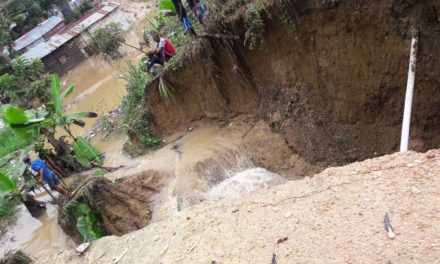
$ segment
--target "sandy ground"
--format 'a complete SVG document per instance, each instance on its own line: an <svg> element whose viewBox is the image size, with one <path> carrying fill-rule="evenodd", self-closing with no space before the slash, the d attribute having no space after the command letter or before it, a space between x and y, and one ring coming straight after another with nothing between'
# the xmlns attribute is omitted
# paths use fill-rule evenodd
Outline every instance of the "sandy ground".
<svg viewBox="0 0 440 264"><path fill-rule="evenodd" d="M138 231L120 237L112 236L95 241L85 256L75 256L74 252L44 252L37 257L36 263L209 263L303 263L440 263L440 167L440 149L423 154L413 153L395 154L336 168L330 168L315 176L299 181L292 181L274 188L253 193L240 198L201 203L164 220L152 224ZM387 212L396 234L394 239L388 238L383 221Z"/></svg>

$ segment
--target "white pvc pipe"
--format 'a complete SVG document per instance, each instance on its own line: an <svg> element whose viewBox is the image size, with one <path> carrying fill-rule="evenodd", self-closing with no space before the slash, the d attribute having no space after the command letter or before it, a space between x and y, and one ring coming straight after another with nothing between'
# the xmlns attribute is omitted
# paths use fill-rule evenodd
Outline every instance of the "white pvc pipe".
<svg viewBox="0 0 440 264"><path fill-rule="evenodd" d="M410 128L410 124L412 105L413 92L414 88L415 77L416 63L416 59L418 44L418 37L416 33L415 36L412 38L411 47L409 66L407 85L406 91L404 111L403 118L401 139L400 152L404 152L408 151L409 134Z"/></svg>

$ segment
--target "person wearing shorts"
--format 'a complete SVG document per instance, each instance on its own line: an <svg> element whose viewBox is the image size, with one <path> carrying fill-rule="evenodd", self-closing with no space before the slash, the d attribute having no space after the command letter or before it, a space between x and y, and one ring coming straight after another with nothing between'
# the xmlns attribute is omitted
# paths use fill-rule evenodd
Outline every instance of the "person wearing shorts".
<svg viewBox="0 0 440 264"><path fill-rule="evenodd" d="M29 157L24 157L23 162L31 166L31 169L37 172L37 181L39 184L43 184L45 180L47 182L51 190L53 190L57 191L62 194L67 195L68 191L62 186L57 178L54 174L47 166L45 161L41 159L36 159L32 161Z"/></svg>

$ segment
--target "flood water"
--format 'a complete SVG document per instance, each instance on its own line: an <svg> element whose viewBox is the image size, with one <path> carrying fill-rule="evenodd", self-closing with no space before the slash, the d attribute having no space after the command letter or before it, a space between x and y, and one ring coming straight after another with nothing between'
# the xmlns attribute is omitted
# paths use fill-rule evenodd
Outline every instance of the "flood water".
<svg viewBox="0 0 440 264"><path fill-rule="evenodd" d="M183 132L165 138L166 146L156 151L137 158L131 159L122 152L124 135L114 135L104 140L100 134L92 139L92 144L105 154L105 166L123 166L125 167L105 176L111 180L127 176L132 176L148 170L160 171L169 181L160 192L153 197L152 208L152 222L158 221L190 206L205 200L215 200L239 196L245 193L283 183L284 179L278 175L261 168L256 168L240 149L240 142L248 127L231 125L221 129L211 126L195 129L191 132ZM127 68L127 59L137 63L143 54L127 47L124 58L109 62L97 57L90 58L62 77L63 86L67 87L71 84L76 84L76 89L64 102L66 112L92 111L101 115L119 106L125 93L125 83L119 77ZM57 223L57 208L48 203L46 213L38 219L32 218L25 208L21 207L17 222L2 239L0 254L12 249L22 249L31 256L42 254L42 249L46 249L50 252L58 252L75 247L74 243L62 232ZM85 134L94 124L94 119L88 119L85 128L71 127L74 134L78 135ZM135 25L135 29L127 41L134 45L141 35L142 23ZM50 201L50 196L42 196L41 200Z"/></svg>
<svg viewBox="0 0 440 264"><path fill-rule="evenodd" d="M74 92L65 99L63 103L66 113L89 111L98 113L99 116L114 109L121 104L125 91L125 82L119 78L127 69L127 60L137 64L143 54L129 47L121 47L122 58L109 62L98 56L94 56L84 61L61 78L64 89L72 84L76 85ZM53 199L48 195L40 194L36 199L47 202L47 211L38 218L33 218L22 204L18 207L17 220L2 237L0 244L0 258L9 251L21 249L26 253L32 256L44 249L48 249L54 252L60 252L64 250L73 248L75 245L60 228L57 222L57 208L49 202ZM142 36L142 30L146 25L146 20L140 20L133 25L133 29L126 37L127 42L136 46ZM122 143L122 138L117 138L113 142L94 140L101 151L119 154ZM96 120L87 119L85 128L72 126L72 132L77 135L83 134L93 127ZM63 130L57 132L63 135Z"/></svg>
<svg viewBox="0 0 440 264"><path fill-rule="evenodd" d="M60 228L57 223L57 208L51 203L52 199L47 193L43 192L36 196L37 200L46 202L46 211L38 218L33 218L24 205L20 205L18 209L17 220L15 223L2 238L0 245L0 256L2 256L9 251L12 250L22 249L25 253L32 255L44 249L50 248L59 252L73 247L74 243Z"/></svg>

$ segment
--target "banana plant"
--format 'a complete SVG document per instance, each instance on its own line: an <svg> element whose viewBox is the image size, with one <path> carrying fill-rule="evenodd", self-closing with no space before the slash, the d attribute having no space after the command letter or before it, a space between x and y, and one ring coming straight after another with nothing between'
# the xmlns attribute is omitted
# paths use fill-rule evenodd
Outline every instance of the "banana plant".
<svg viewBox="0 0 440 264"><path fill-rule="evenodd" d="M10 178L4 174L5 173L0 172L0 197L4 197L8 195L10 195L19 196L21 193L17 186L16 181Z"/></svg>
<svg viewBox="0 0 440 264"><path fill-rule="evenodd" d="M61 92L61 86L59 77L55 74L52 78L51 92L52 102L46 106L48 107L37 110L28 110L24 111L19 108L11 106L4 106L0 113L4 113L1 116L6 122L12 128L21 136L28 138L40 133L40 128L42 127L55 129L56 126L63 128L72 139L74 142L73 147L78 162L84 167L91 167L91 162L96 161L101 164L100 153L87 142L87 140L81 137L75 137L70 130L70 125L74 124L84 128L85 122L81 119L86 118L93 118L97 117L97 114L93 112L80 112L67 114L63 115L62 110L62 103L65 98L73 92L75 85L73 85Z"/></svg>
<svg viewBox="0 0 440 264"><path fill-rule="evenodd" d="M97 114L93 112L79 112L63 115L62 111L63 107L62 108L62 103L65 97L66 97L72 93L76 85L71 85L65 90L61 93L60 91L61 87L60 80L57 74L52 77L52 88L51 92L52 100L52 105L55 112L53 118L57 125L64 128L65 131L74 139L75 139L71 132L69 127L71 123L79 126L84 128L85 122L81 119L86 118L96 118Z"/></svg>

